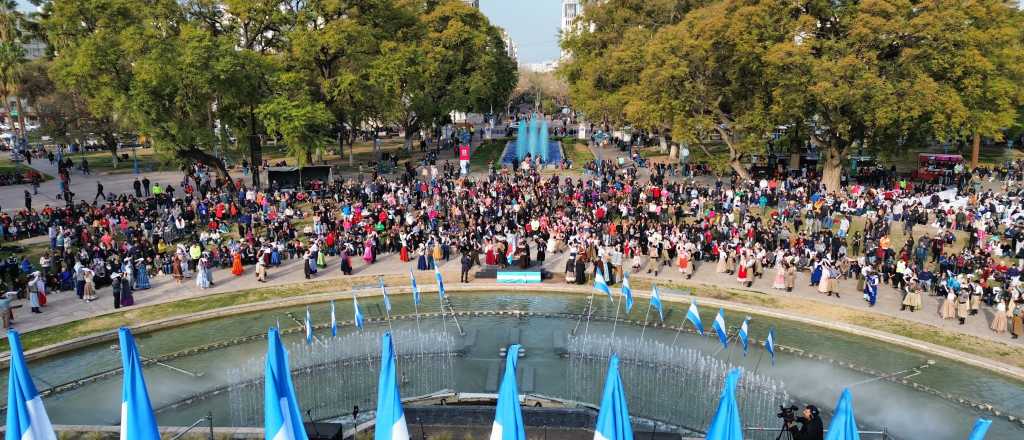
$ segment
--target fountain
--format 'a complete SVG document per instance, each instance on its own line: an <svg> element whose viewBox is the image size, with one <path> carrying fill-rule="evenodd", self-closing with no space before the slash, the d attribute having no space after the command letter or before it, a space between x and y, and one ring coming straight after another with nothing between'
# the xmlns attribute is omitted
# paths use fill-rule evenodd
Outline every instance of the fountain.
<svg viewBox="0 0 1024 440"><path fill-rule="evenodd" d="M528 156L535 160L539 157L542 164L550 164L559 163L563 156L560 142L553 142L549 140L548 119L533 114L528 120L521 120L518 124L517 139L507 144L501 160L506 165L521 161Z"/></svg>

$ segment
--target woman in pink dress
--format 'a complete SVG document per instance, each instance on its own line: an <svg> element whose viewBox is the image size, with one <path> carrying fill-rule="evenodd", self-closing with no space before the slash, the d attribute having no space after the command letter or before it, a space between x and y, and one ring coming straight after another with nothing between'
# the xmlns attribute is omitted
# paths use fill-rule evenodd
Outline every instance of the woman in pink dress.
<svg viewBox="0 0 1024 440"><path fill-rule="evenodd" d="M494 266L498 264L493 243L488 240L485 245L486 251L486 256L485 260L486 264L490 266Z"/></svg>
<svg viewBox="0 0 1024 440"><path fill-rule="evenodd" d="M364 244L364 253L363 258L366 263L372 263L373 259L372 246L372 240L367 240Z"/></svg>

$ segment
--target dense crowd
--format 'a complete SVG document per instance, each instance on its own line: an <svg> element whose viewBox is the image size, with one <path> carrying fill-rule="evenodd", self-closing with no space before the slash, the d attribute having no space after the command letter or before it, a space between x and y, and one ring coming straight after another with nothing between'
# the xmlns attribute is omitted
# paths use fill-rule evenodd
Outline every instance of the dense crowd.
<svg viewBox="0 0 1024 440"><path fill-rule="evenodd" d="M51 249L37 261L10 259L0 264L0 281L12 295L29 296L37 312L49 290L73 290L84 301L95 300L97 290L111 284L116 307L131 305L134 291L150 288L150 274L173 277L176 283L193 282L199 289L214 285L212 268L223 267L240 276L252 267L258 280L266 282L269 270L289 259L301 259L306 278L328 269L327 258L336 258L338 270L351 275L355 258L372 265L381 255L394 254L417 270L433 270L435 261L460 260L463 282L474 265L531 267L555 253L567 253L565 281L585 284L599 271L613 285L627 273L658 273L674 269L689 277L704 263L748 286L768 273L773 288L793 290L798 272L809 271L810 284L826 295L846 294L838 280L856 279L856 293L874 306L883 283L898 290L907 313L922 309L922 295L943 296L942 317L964 322L987 307L994 332L1011 332L1014 338L1024 332L1024 287L1021 282L1024 242L1023 163L1009 163L999 170L960 170L949 182L958 192L939 192L946 187L910 183L894 175L878 177L878 186L847 184L841 192L826 192L811 171L749 180L682 177L679 168L659 165L641 169L631 163L606 161L589 165L583 178L541 174L532 166L491 170L485 175L465 176L450 162L411 168L391 177L373 174L327 182L313 182L300 191L261 191L238 181L225 181L201 167L191 168L182 180L171 185L138 181L132 193L108 196L99 187L95 198L0 215L0 231L6 241L47 234Z"/></svg>

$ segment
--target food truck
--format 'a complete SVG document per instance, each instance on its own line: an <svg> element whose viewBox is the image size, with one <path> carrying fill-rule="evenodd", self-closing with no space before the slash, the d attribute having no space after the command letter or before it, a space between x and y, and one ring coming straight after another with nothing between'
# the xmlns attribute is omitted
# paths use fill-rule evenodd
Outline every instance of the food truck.
<svg viewBox="0 0 1024 440"><path fill-rule="evenodd" d="M964 162L963 156L952 154L943 154L921 153L919 156L919 169L914 173L914 177L922 181L931 182L941 181L945 178L952 178L955 166Z"/></svg>

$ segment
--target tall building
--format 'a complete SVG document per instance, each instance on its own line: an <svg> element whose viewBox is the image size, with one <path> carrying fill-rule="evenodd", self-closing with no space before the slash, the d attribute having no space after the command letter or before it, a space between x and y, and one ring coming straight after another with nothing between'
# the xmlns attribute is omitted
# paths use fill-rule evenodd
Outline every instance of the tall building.
<svg viewBox="0 0 1024 440"><path fill-rule="evenodd" d="M463 2L475 8L479 9L479 0L463 0Z"/></svg>
<svg viewBox="0 0 1024 440"><path fill-rule="evenodd" d="M583 12L583 7L582 0L562 0L560 34L564 36L578 29L577 19ZM564 58L568 55L563 48L560 56Z"/></svg>
<svg viewBox="0 0 1024 440"><path fill-rule="evenodd" d="M506 30L502 28L499 28L501 36L505 44L508 56L518 64L518 47Z"/></svg>

